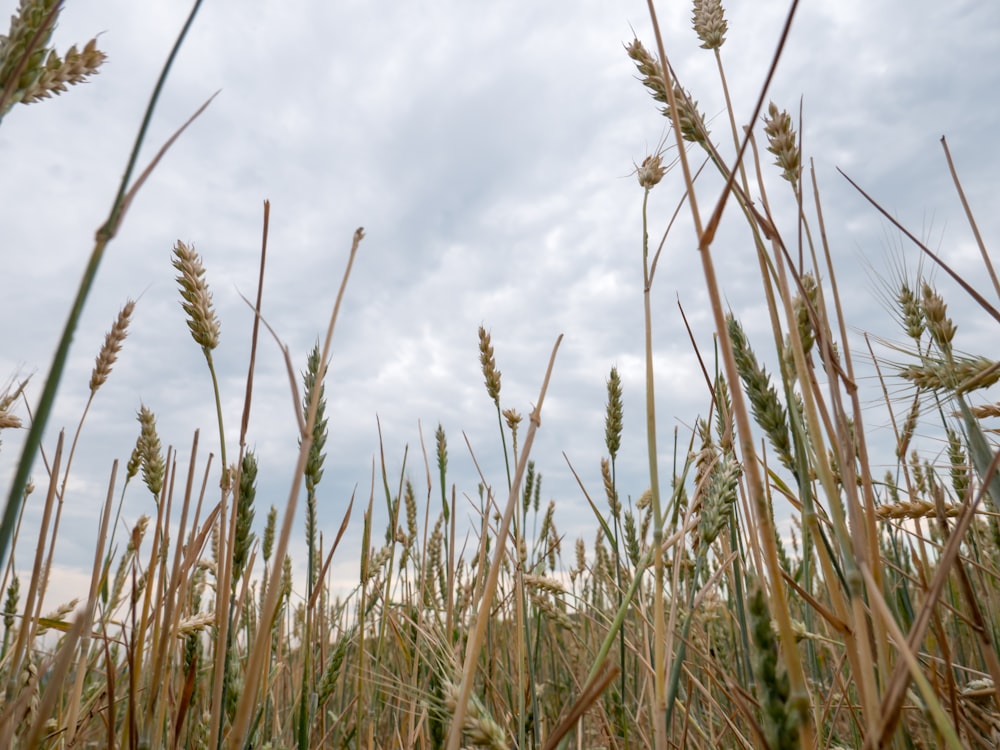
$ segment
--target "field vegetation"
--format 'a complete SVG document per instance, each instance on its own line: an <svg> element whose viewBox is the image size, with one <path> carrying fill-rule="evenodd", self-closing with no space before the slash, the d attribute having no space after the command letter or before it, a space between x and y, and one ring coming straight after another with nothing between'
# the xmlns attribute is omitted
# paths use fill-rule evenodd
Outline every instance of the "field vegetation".
<svg viewBox="0 0 1000 750"><path fill-rule="evenodd" d="M365 232L355 231L328 328L305 362L286 362L299 413L299 463L284 507L257 505L257 457L245 442L257 344L269 331L256 317L242 414L224 414L213 358L221 333L202 256L179 240L172 255L182 313L214 384L222 449L219 466L205 460L195 432L189 446L163 446L153 412L142 404L121 404L121 418L138 422L135 450L112 468L94 550L89 590L53 613L42 610L75 450L90 400L75 429L43 449L41 440L77 321L104 252L163 150L143 172L135 165L144 123L118 195L99 233L51 371L44 383L11 381L0 394L0 429L27 431L23 457L9 489L1 529L0 747L33 748L658 748L987 748L1000 746L1000 536L996 382L1000 375L996 352L963 352L960 329L929 274L900 272L884 284L900 342L854 352L837 282L836 249L828 247L820 193L790 113L760 92L729 92L722 53L728 29L720 2L695 0L692 29L717 66L725 114L709 125L673 69L660 37L624 44L639 82L651 94L650 123L665 115L669 140L634 167L642 213L633 259L645 279L634 300L645 310L645 399L631 407L647 424L648 476L642 487L620 487L617 472L625 405L618 370L606 372L605 443L601 488L579 487L594 516L590 538L569 540L556 529L556 502L542 503L540 475L530 455L560 343L556 343L532 411L524 415L504 402L500 369L503 345L480 327L478 352L486 392L496 411L496 448L505 457L505 476L460 489L449 480L449 441L441 427L423 449L423 466L394 477L383 467L370 493L353 499L339 528L319 530L316 506L328 435L325 383L338 311ZM717 336L698 349L706 406L669 465L657 444L652 291L673 221L691 221ZM60 55L48 46L61 5L53 0L21 0L0 50L0 113L62 91L98 71L103 58L95 40ZM746 246L755 253L772 336L750 338L721 295L726 273L712 245L723 211L744 217ZM984 267L976 281L961 278L902 225L897 228L922 254L921 268L951 275L985 315L1000 323L1000 282L967 206ZM894 466L875 472L858 370L874 362L882 421L892 424ZM134 302L125 301L96 358L88 392L96 397L127 341ZM356 586L346 597L331 589L330 566L349 523L363 534ZM664 179L685 185L685 198L668 223L648 203ZM124 498L149 492L152 510L122 536L117 517ZM289 541L303 533L308 553L304 588L294 591ZM38 538L21 537L19 519L28 505L42 509ZM730 93L757 104L749 128L737 120ZM476 497L476 528L461 529L457 505ZM701 170L716 171L726 186L718 195L698 188ZM243 420L239 443L226 446L224 420ZM939 438L935 452L916 451L916 432ZM384 504L390 522L375 528L375 504ZM962 183L941 140L960 197Z"/></svg>

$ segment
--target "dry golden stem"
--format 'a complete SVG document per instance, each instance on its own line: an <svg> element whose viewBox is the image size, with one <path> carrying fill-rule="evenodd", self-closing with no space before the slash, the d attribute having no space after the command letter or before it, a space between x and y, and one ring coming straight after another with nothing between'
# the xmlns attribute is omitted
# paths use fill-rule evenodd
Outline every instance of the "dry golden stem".
<svg viewBox="0 0 1000 750"><path fill-rule="evenodd" d="M86 665L93 621L99 588L101 584L102 565L110 521L110 516L118 464L117 459L113 464L95 549L95 556L86 608L82 614L82 630L79 654L76 667L76 674L66 710L66 717L63 725L71 744L79 728L77 722L86 671Z"/></svg>
<svg viewBox="0 0 1000 750"><path fill-rule="evenodd" d="M319 402L320 389L315 389L305 420L298 409L299 399L296 374L287 347L282 347L300 429L300 451L291 486L281 530L274 552L275 563L271 571L264 602L261 607L258 631L261 635L255 641L246 665L247 678L238 704L229 735L232 747L241 746L245 743L252 717L259 700L260 681L271 646L270 632L277 611L282 575L282 562L286 556L299 495L312 442L312 434ZM358 228L354 233L348 260L328 326L317 381L323 381L328 365L333 333L352 267L364 234L363 228Z"/></svg>
<svg viewBox="0 0 1000 750"><path fill-rule="evenodd" d="M736 419L748 493L771 584L769 591L790 681L792 706L802 715L800 739L804 748L813 746L814 731L809 710L809 697L804 668L797 650L775 542L775 532L771 520L757 457L749 414L741 390L733 387L733 409ZM726 335L725 316L710 247L717 226L736 175L736 170L730 170L729 178L707 227L703 229L679 124L674 120L674 132L690 202L694 227L699 239L699 251L716 329L720 334L720 353L729 383L739 383L739 378L731 343ZM762 88L753 119L757 118L790 27L798 2L793 2L767 78ZM660 57L666 69L669 65L652 0L647 1ZM655 670L657 714L665 699L665 675L658 655ZM668 729L659 719L654 728L656 749L666 748ZM672 112L677 112L672 86L665 86ZM736 160L741 159L747 143L745 139ZM657 641L661 641L663 634L658 628Z"/></svg>
<svg viewBox="0 0 1000 750"><path fill-rule="evenodd" d="M942 135L941 142L954 183L982 256L985 267L993 285L995 293L1000 297L1000 282L987 249L980 233L971 209L969 205L953 162L946 138Z"/></svg>
<svg viewBox="0 0 1000 750"><path fill-rule="evenodd" d="M561 334L554 345L536 405L530 416L530 422L505 510L496 537L498 544L482 591L478 615L475 621L475 628L467 643L462 676L449 731L447 750L460 750L462 731L475 673L475 666L480 654L493 601L498 585L501 563L506 552L505 544L515 509L519 506L519 491L536 431L540 425L541 410L554 365L557 352L562 339Z"/></svg>

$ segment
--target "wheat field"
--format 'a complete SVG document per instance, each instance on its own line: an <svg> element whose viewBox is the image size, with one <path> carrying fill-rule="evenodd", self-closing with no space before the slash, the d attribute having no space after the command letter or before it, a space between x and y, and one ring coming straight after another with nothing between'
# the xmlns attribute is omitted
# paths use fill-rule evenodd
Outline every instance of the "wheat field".
<svg viewBox="0 0 1000 750"><path fill-rule="evenodd" d="M963 320L954 320L935 278L950 277L977 313L1000 324L1000 283L944 138L940 145L977 246L982 272L964 278L858 185L857 192L923 261L883 280L886 317L898 331L890 343L855 337L837 279L843 255L828 243L821 188L802 144L798 116L760 90L730 92L722 53L730 33L721 1L695 0L691 28L718 73L718 92L689 92L674 70L651 4L652 39L627 39L622 49L650 100L649 120L668 134L631 174L641 215L630 264L643 273L633 298L644 314L643 400L626 405L645 425L643 486L624 487L618 478L626 407L619 368L604 371L604 454L600 487L578 486L591 515L587 538L569 538L557 529L556 500L545 502L532 452L562 342L556 339L529 412L508 404L502 378L504 342L479 325L477 356L504 475L473 487L455 487L448 464L461 439L439 427L420 446L425 471L390 473L383 458L369 490L354 495L338 527L320 529L317 508L330 434L327 383L337 322L366 233L361 227L350 236L328 326L304 363L283 350L297 421L297 459L287 497L272 505L258 501L258 456L245 439L259 342L273 333L263 315L254 316L245 392L226 394L213 357L225 333L213 300L210 268L193 243L177 240L170 253L179 309L211 382L221 449L216 465L206 461L195 430L188 445L163 444L155 412L144 403L115 405L137 434L131 456L113 457L86 591L50 612L44 605L76 451L87 413L127 347L136 301L125 299L96 356L79 422L48 446L41 443L83 302L134 198L173 139L145 170L136 160L144 128L94 249L47 378L13 379L0 392L0 429L27 433L0 527L2 617L0 747L23 748L715 748L988 748L1000 746L1000 515L996 350L968 351ZM656 410L655 287L675 222L689 222L698 241L699 283L709 299L714 341L693 342L705 403L667 464ZM62 6L52 0L21 0L0 48L0 112L55 95L97 73L105 59L97 38L58 54L49 41ZM753 334L726 302L727 265L714 243L723 213L739 216L772 336ZM362 537L356 579L347 593L332 584L331 569L347 530ZM150 510L122 533L119 516L125 497L146 496ZM37 539L19 533L26 504L43 509ZM665 211L656 201L666 181L683 187L684 199ZM873 460L875 436L889 424L891 463ZM298 539L306 552L304 581L294 581L290 550ZM724 99L723 115L707 119L696 97ZM754 103L750 124L740 122L731 97ZM703 188L702 171L716 175L723 189ZM227 443L226 424L241 424L239 441Z"/></svg>

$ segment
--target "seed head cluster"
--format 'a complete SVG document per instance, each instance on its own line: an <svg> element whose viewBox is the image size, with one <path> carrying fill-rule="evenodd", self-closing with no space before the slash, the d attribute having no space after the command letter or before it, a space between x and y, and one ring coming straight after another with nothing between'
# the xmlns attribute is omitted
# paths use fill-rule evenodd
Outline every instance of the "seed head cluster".
<svg viewBox="0 0 1000 750"><path fill-rule="evenodd" d="M96 392L107 380L121 350L124 341L127 336L128 328L135 305L134 301L128 300L120 312L110 331L106 335L104 343L96 359L89 386L91 392Z"/></svg>
<svg viewBox="0 0 1000 750"><path fill-rule="evenodd" d="M765 124L764 131L768 139L768 151L776 156L775 164L783 169L782 176L794 186L798 185L801 166L800 161L800 153L796 134L793 127L791 118L787 111L779 111L776 105L772 101L768 108L768 113L765 117Z"/></svg>
<svg viewBox="0 0 1000 750"><path fill-rule="evenodd" d="M701 47L705 49L719 49L725 41L725 35L728 29L727 23L724 17L724 11L720 0L694 0L693 7L692 21L694 29L698 37L702 42Z"/></svg>
<svg viewBox="0 0 1000 750"><path fill-rule="evenodd" d="M187 323L193 338L206 352L216 348L219 341L220 325L213 306L212 297L204 277L205 271L201 258L192 247L178 240L174 248L173 266L180 274L176 279L181 291L182 307L188 318Z"/></svg>
<svg viewBox="0 0 1000 750"><path fill-rule="evenodd" d="M490 334L484 327L479 326L479 338L480 360L488 394L493 401L499 406L499 398L501 386L501 373L497 367Z"/></svg>
<svg viewBox="0 0 1000 750"><path fill-rule="evenodd" d="M666 116L676 120L684 140L705 145L707 141L708 131L703 118L697 108L697 103L677 82L673 80L673 95L678 111L675 118L671 110L666 85L667 78L660 62L650 54L639 40L636 39L626 47L627 54L635 63L640 74L642 83L651 93L655 101L665 104L661 111Z"/></svg>
<svg viewBox="0 0 1000 750"><path fill-rule="evenodd" d="M0 35L0 119L17 103L32 103L66 91L67 86L80 83L96 73L107 57L97 48L96 37L85 44L82 52L75 44L62 56L48 46L61 10L61 4L53 0L21 0L6 35Z"/></svg>

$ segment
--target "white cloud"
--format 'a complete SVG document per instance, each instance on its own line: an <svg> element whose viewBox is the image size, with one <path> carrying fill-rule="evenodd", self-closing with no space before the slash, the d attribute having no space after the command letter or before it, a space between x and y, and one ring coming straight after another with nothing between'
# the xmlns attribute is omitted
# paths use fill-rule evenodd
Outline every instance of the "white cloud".
<svg viewBox="0 0 1000 750"><path fill-rule="evenodd" d="M480 323L493 330L505 404L529 414L555 337L565 333L535 455L571 535L593 526L560 454L564 449L595 489L603 438L604 378L617 362L626 384L626 495L645 489L642 421L641 192L629 170L663 139L665 125L622 49L631 25L653 47L643 3L513 3L484 6L431 0L380 11L367 3L314 4L296 10L276 1L207 3L179 57L153 123L142 161L214 91L222 93L171 150L143 189L105 259L80 327L47 440L78 419L94 353L124 298L140 296L133 331L87 425L77 465L82 487L101 485L113 458L127 459L137 430L133 416L141 401L156 410L164 442L178 446L184 467L193 429L201 429L202 455L217 444L212 395L201 355L187 334L168 262L176 238L193 242L204 258L224 332L215 360L223 378L227 433L237 439L252 316L236 292L255 297L262 200L273 201L263 313L289 347L297 372L325 327L355 226L367 229L338 325L328 388L331 431L321 521L335 527L354 485L367 498L371 461L379 452L376 413L382 422L391 485L408 443L412 475L422 477L417 421L429 445L438 420L448 429L453 481L473 497L477 480L460 434L465 429L496 487L504 486L495 412L481 385L475 334ZM950 259L972 269L967 233L936 139L947 132L971 200L983 213L990 207L993 164L986 156L995 126L999 13L991 4L914 5L897 1L875 7L861 2L802 4L774 85L773 100L795 114L803 97L805 151L815 157L828 230L849 311L862 328L877 311L856 258L885 253L884 225L834 170L840 165L910 225L934 215ZM138 4L121 1L67 7L55 39L62 47L98 32L110 58L101 76L53 101L11 111L0 127L0 222L9 290L0 300L5 329L0 372L35 371L35 399L98 225L104 220L146 99L186 9L166 0ZM707 410L705 387L676 304L683 304L703 355L711 361L713 343L687 211L668 239L653 291L662 453L669 462L673 429ZM261 505L284 503L297 438L284 364L266 333L260 343L249 441L261 454ZM737 116L748 117L783 21L784 4L743 3L727 11L731 25L723 55ZM697 48L686 7L670 5L661 17L672 61L725 145L726 117L712 54ZM750 324L760 315L756 260L732 203L715 247L727 302ZM656 242L680 195L675 174L654 191L651 237ZM793 216L787 186L768 173L769 197L780 217ZM0 457L0 476L10 477L19 441L7 433ZM708 211L720 182L706 174L701 210ZM81 492L78 504L95 514L104 491ZM980 215L986 238L997 236L997 219ZM85 566L86 551L67 562Z"/></svg>

